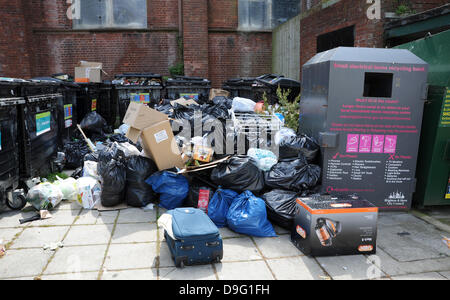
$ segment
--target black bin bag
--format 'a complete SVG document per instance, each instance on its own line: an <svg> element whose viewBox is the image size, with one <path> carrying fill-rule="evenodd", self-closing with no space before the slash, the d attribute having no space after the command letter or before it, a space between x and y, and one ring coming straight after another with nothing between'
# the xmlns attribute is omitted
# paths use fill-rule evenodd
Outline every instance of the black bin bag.
<svg viewBox="0 0 450 300"><path fill-rule="evenodd" d="M81 122L80 127L82 128L86 135L97 134L103 135L105 130L106 130L107 124L106 120L99 114L96 111L88 113Z"/></svg>
<svg viewBox="0 0 450 300"><path fill-rule="evenodd" d="M299 192L309 190L315 187L319 181L321 173L321 169L319 166L308 164L307 160L302 155L298 158L280 160L277 164L272 167L270 171L265 174L265 182L268 187L275 189L282 189Z"/></svg>
<svg viewBox="0 0 450 300"><path fill-rule="evenodd" d="M279 226L286 229L291 230L293 225L296 209L296 200L300 195L296 192L284 190L276 189L262 195L262 199L265 201L267 210L268 217L270 221Z"/></svg>
<svg viewBox="0 0 450 300"><path fill-rule="evenodd" d="M150 185L146 184L145 181L146 179L158 171L156 164L150 159L142 156L132 156L127 159L126 180L126 202L129 206L138 207L144 207L158 199L155 194Z"/></svg>
<svg viewBox="0 0 450 300"><path fill-rule="evenodd" d="M124 195L126 184L126 169L125 165L121 162L117 160L112 159L102 168L100 173L102 190L101 197L101 202L104 207L113 207L118 205L124 202Z"/></svg>
<svg viewBox="0 0 450 300"><path fill-rule="evenodd" d="M226 189L231 189L239 192L250 191L254 193L259 193L264 187L264 173L258 168L256 160L250 157L240 155L238 156L234 156L228 160L219 164L211 173L211 180L216 184Z"/></svg>
<svg viewBox="0 0 450 300"><path fill-rule="evenodd" d="M295 136L287 137L280 142L279 149L279 153L280 159L293 158L298 157L302 155L306 158L309 163L314 163L319 153L320 149L319 145L314 139L309 137L305 135L301 135L299 136Z"/></svg>

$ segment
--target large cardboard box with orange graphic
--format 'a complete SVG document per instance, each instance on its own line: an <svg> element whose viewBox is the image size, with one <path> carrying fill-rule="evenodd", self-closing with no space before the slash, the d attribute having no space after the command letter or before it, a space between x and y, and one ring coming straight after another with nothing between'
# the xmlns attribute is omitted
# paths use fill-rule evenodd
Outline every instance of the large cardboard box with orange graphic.
<svg viewBox="0 0 450 300"><path fill-rule="evenodd" d="M295 217L294 226L291 233L291 239L295 246L306 255L317 256L352 255L357 254L376 254L376 247L378 208L366 200L356 195L341 196L321 195L315 195L297 199L297 212Z"/></svg>

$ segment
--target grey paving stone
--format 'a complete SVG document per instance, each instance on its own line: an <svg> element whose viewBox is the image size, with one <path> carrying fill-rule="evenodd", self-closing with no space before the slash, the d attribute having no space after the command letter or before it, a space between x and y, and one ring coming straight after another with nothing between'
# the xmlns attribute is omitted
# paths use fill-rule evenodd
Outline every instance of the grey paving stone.
<svg viewBox="0 0 450 300"><path fill-rule="evenodd" d="M45 244L61 242L64 236L71 227L68 226L56 227L44 227L26 228L14 242L11 247L12 249L23 248L42 248Z"/></svg>
<svg viewBox="0 0 450 300"><path fill-rule="evenodd" d="M66 201L62 201L56 208L56 210L74 210L79 211L82 207L78 204L76 202Z"/></svg>
<svg viewBox="0 0 450 300"><path fill-rule="evenodd" d="M224 253L223 262L244 261L257 260L262 259L262 257L249 237L243 237L241 238L237 238L225 239L223 242Z"/></svg>
<svg viewBox="0 0 450 300"><path fill-rule="evenodd" d="M99 271L103 262L107 245L97 245L93 246L86 246L66 247L58 249L43 275L63 273L73 273L95 271Z"/></svg>
<svg viewBox="0 0 450 300"><path fill-rule="evenodd" d="M82 209L77 209L79 210L58 210L52 211L50 212L52 216L51 218L42 220L35 221L31 223L30 222L30 227L55 226L55 225L59 226L63 226L72 225L77 217L81 210Z"/></svg>
<svg viewBox="0 0 450 300"><path fill-rule="evenodd" d="M380 265L382 270L389 275L393 276L409 274L446 271L450 270L450 257L435 259L422 260L411 262L400 262L394 259L379 247L378 247L377 251L377 255L381 263Z"/></svg>
<svg viewBox="0 0 450 300"><path fill-rule="evenodd" d="M137 208L127 208L129 209L121 210L119 213L118 223L139 223L152 222L156 222L156 209L149 211L144 211L143 209Z"/></svg>
<svg viewBox="0 0 450 300"><path fill-rule="evenodd" d="M52 254L52 253L44 251L40 249L22 249L20 250L7 250L6 255L0 258L0 279L9 278L29 277L33 277L39 275L42 271L46 265Z"/></svg>
<svg viewBox="0 0 450 300"><path fill-rule="evenodd" d="M63 274L45 275L41 276L41 280L69 280L96 280L98 275L97 271L93 272L81 272L73 273Z"/></svg>
<svg viewBox="0 0 450 300"><path fill-rule="evenodd" d="M228 238L241 237L242 235L233 231L226 227L222 228L219 228L220 233L223 239Z"/></svg>
<svg viewBox="0 0 450 300"><path fill-rule="evenodd" d="M417 218L410 214L406 212L380 212L379 215L378 220L378 224L379 226L384 225L388 226L395 225L403 224L412 221L417 220Z"/></svg>
<svg viewBox="0 0 450 300"><path fill-rule="evenodd" d="M380 269L373 264L369 262L365 255L354 255L350 256L316 257L319 263L334 280L359 280L372 279L376 277L383 277L385 276Z"/></svg>
<svg viewBox="0 0 450 300"><path fill-rule="evenodd" d="M272 258L289 257L303 255L290 241L290 235L283 235L273 238L253 238L264 257L268 258Z"/></svg>
<svg viewBox="0 0 450 300"><path fill-rule="evenodd" d="M439 272L441 275L450 280L450 271L446 272Z"/></svg>
<svg viewBox="0 0 450 300"><path fill-rule="evenodd" d="M156 266L157 250L157 243L147 243L145 244L111 244L107 255L104 267L107 271L114 270L139 269L151 268Z"/></svg>
<svg viewBox="0 0 450 300"><path fill-rule="evenodd" d="M211 265L203 265L199 266L188 266L183 269L175 268L160 268L159 271L160 275L159 279L162 280L216 280L216 275L215 277L214 271Z"/></svg>
<svg viewBox="0 0 450 300"><path fill-rule="evenodd" d="M438 231L435 227L419 219L412 217L412 218L399 225L391 225L387 226L383 225L379 226L377 242L378 246L397 260L400 261L413 261L425 259L438 258L446 256L450 256L450 250L442 241L442 232Z"/></svg>
<svg viewBox="0 0 450 300"><path fill-rule="evenodd" d="M118 211L116 211L98 212L97 210L83 210L80 214L78 218L75 223L77 225L94 225L109 224L113 224L115 221L117 217L118 213Z"/></svg>
<svg viewBox="0 0 450 300"><path fill-rule="evenodd" d="M108 244L110 240L113 225L82 225L78 226L72 226L69 232L63 242L67 246L89 245L104 244Z"/></svg>
<svg viewBox="0 0 450 300"><path fill-rule="evenodd" d="M159 243L158 247L159 259L159 267L175 267L175 264L172 258L171 257L171 253L169 248L166 242L164 241L160 243Z"/></svg>
<svg viewBox="0 0 450 300"><path fill-rule="evenodd" d="M237 262L217 264L215 266L218 276L220 280L275 280L272 274L264 261L253 261L251 262Z"/></svg>
<svg viewBox="0 0 450 300"><path fill-rule="evenodd" d="M15 238L18 233L22 232L23 229L19 228L5 228L0 230L0 244L6 244L10 242Z"/></svg>
<svg viewBox="0 0 450 300"><path fill-rule="evenodd" d="M294 257L288 258L272 259L268 260L268 263L275 276L279 280L314 280L325 279L322 277L326 275L314 259L305 256L303 257Z"/></svg>
<svg viewBox="0 0 450 300"><path fill-rule="evenodd" d="M30 223L20 224L19 220L22 219L28 218L33 216L37 213L34 211L19 211L21 212L13 211L8 211L10 212L6 212L0 213L0 228L20 228L27 227L31 224Z"/></svg>
<svg viewBox="0 0 450 300"><path fill-rule="evenodd" d="M394 276L391 278L394 280L447 280L445 277L436 272L430 272L430 273L410 274L406 275Z"/></svg>
<svg viewBox="0 0 450 300"><path fill-rule="evenodd" d="M156 280L157 278L157 269L144 269L142 270L134 270L114 271L110 271L103 273L101 280Z"/></svg>
<svg viewBox="0 0 450 300"><path fill-rule="evenodd" d="M137 223L133 224L117 224L113 237L111 242L115 244L120 243L132 243L153 242L157 242L157 233L156 224L142 223Z"/></svg>

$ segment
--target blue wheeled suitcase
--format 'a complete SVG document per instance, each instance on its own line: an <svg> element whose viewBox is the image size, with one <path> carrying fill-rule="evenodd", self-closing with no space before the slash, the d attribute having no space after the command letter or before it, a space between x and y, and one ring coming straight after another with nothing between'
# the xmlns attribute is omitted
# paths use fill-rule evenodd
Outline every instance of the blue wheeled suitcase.
<svg viewBox="0 0 450 300"><path fill-rule="evenodd" d="M174 239L165 231L165 238L175 263L176 267L182 268L186 265L208 264L214 262L219 263L223 257L223 244L221 235L217 227L203 211L193 208L179 208L166 212L172 215L172 228Z"/></svg>

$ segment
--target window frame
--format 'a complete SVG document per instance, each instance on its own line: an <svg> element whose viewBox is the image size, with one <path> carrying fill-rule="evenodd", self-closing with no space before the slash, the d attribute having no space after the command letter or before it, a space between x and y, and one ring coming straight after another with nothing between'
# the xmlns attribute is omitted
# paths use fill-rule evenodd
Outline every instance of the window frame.
<svg viewBox="0 0 450 300"><path fill-rule="evenodd" d="M80 22L82 18L81 13L81 0L72 0L79 2L80 18L72 20L72 28L75 30L115 30L113 29L122 30L127 30L127 29L131 30L148 29L148 1L144 0L145 4L145 25L141 25L136 22L134 27L129 24L125 25L119 25L114 22L114 0L101 0L105 2L105 20L104 24L93 24L95 25L81 24Z"/></svg>
<svg viewBox="0 0 450 300"><path fill-rule="evenodd" d="M272 31L273 27L272 13L273 5L273 0L238 0L238 30L243 31ZM250 24L250 17L251 17L250 13L249 4L251 2L264 2L266 5L265 18L266 18L263 23L267 23L268 25L269 26L259 27L251 27ZM243 1L247 2L247 9L248 15L246 19L247 20L247 24L243 25L241 22L241 11L239 8L241 5L241 1Z"/></svg>

